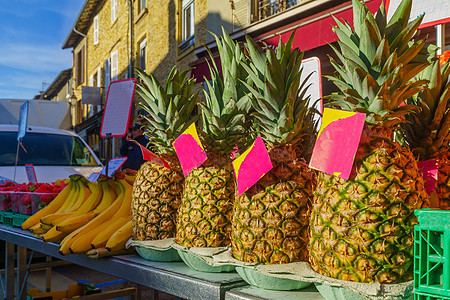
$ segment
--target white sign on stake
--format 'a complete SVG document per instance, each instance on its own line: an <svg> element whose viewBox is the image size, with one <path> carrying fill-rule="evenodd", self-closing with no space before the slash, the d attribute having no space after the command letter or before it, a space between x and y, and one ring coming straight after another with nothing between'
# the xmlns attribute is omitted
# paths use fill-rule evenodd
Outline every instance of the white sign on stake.
<svg viewBox="0 0 450 300"><path fill-rule="evenodd" d="M37 184L37 179L35 171L34 166L33 164L24 164L27 176L29 182Z"/></svg>
<svg viewBox="0 0 450 300"><path fill-rule="evenodd" d="M415 19L423 14L425 14L423 21L419 28L431 27L435 25L442 24L450 22L450 3L446 0L412 0L412 6L410 16L410 21ZM386 5L387 9L387 18L389 21L400 4L402 0L389 0Z"/></svg>
<svg viewBox="0 0 450 300"><path fill-rule="evenodd" d="M111 82L109 86L102 123L100 135L105 138L109 133L113 137L122 137L126 135L131 115L131 110L136 86L135 79L131 77L131 79L120 80Z"/></svg>
<svg viewBox="0 0 450 300"><path fill-rule="evenodd" d="M320 59L317 57L312 57L303 60L301 66L302 72L300 81L302 82L311 74L304 87L308 87L305 97L310 96L310 106L314 105L318 112L323 113L322 87L321 74L321 70ZM318 128L320 128L321 119L321 115L316 115L314 119L318 122Z"/></svg>

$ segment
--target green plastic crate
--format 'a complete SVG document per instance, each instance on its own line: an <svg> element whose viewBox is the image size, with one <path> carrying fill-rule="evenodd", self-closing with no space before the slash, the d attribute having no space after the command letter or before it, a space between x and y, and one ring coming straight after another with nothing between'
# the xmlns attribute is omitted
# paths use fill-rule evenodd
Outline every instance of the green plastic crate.
<svg viewBox="0 0 450 300"><path fill-rule="evenodd" d="M20 227L24 221L25 221L30 217L29 215L19 214L16 213L14 216L13 221L13 226L16 227Z"/></svg>
<svg viewBox="0 0 450 300"><path fill-rule="evenodd" d="M12 227L13 227L13 219L14 213L8 212L3 212L2 215L2 223L7 226Z"/></svg>
<svg viewBox="0 0 450 300"><path fill-rule="evenodd" d="M3 224L10 227L20 227L20 225L30 216L21 214L9 212L1 212L1 217L0 219Z"/></svg>
<svg viewBox="0 0 450 300"><path fill-rule="evenodd" d="M416 292L423 294L427 294L442 297L449 297L447 298L430 298L433 299L450 299L450 211L445 211L426 209L421 210L416 210L415 213L418 217L419 224L415 226L414 237L414 287ZM426 298L415 298L418 299L428 299Z"/></svg>
<svg viewBox="0 0 450 300"><path fill-rule="evenodd" d="M417 292L415 292L414 295L414 300L450 300L450 298L448 297L436 295L429 294Z"/></svg>

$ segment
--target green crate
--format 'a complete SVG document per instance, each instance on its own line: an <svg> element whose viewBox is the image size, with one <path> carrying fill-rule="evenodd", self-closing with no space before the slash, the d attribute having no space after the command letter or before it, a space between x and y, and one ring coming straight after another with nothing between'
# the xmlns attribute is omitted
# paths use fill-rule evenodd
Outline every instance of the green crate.
<svg viewBox="0 0 450 300"><path fill-rule="evenodd" d="M7 226L12 227L13 227L13 225L14 213L10 212L2 212L2 223Z"/></svg>
<svg viewBox="0 0 450 300"><path fill-rule="evenodd" d="M414 295L414 300L450 300L450 298L448 297L436 295L429 294L417 292L415 292Z"/></svg>
<svg viewBox="0 0 450 300"><path fill-rule="evenodd" d="M16 213L14 216L13 221L13 226L16 227L20 227L24 221L25 221L30 217L29 215L19 214Z"/></svg>
<svg viewBox="0 0 450 300"><path fill-rule="evenodd" d="M414 237L414 285L415 291L425 294L429 294L444 297L450 297L450 211L444 211L425 209L423 210L416 210L415 213L418 217L419 224L415 226ZM422 300L428 298L418 298Z"/></svg>
<svg viewBox="0 0 450 300"><path fill-rule="evenodd" d="M20 225L30 216L21 214L9 212L1 212L0 215L1 215L0 219L3 224L10 227L20 227Z"/></svg>

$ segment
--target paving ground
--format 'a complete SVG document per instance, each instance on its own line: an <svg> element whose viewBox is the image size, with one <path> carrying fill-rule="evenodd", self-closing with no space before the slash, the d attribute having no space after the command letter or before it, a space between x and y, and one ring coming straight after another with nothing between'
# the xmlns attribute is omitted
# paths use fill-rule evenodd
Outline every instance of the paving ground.
<svg viewBox="0 0 450 300"><path fill-rule="evenodd" d="M82 282L88 283L99 288L104 292L110 291L127 287L133 286L134 284L123 280L119 278L71 264L60 267L56 267L52 269L51 288L52 291L65 290L73 283ZM46 288L46 273L43 269L42 271L34 271L30 272L27 284L28 284L27 289L36 288L41 292L45 292ZM140 299L146 299L173 300L178 299L174 296L159 292L154 293L151 289L144 288L141 294L142 298ZM3 299L3 291L0 289L0 299ZM128 299L126 298L111 298L114 299Z"/></svg>

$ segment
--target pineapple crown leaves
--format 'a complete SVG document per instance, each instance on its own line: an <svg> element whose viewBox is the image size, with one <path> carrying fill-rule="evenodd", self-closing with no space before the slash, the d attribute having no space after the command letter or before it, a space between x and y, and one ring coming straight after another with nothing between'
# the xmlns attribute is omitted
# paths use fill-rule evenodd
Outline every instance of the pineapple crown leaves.
<svg viewBox="0 0 450 300"><path fill-rule="evenodd" d="M416 41L412 39L423 19L423 15L413 21L408 22L413 0L403 0L391 19L387 21L386 13L383 2L375 15L370 12L366 5L358 0L352 0L354 19L353 30L348 22L334 18L337 25L332 28L338 37L338 43L340 51L334 46L330 45L343 65L339 65L331 56L330 61L336 71L336 76L325 76L334 83L341 92L328 95L331 105L346 110L367 113L366 122L374 124L380 124L386 127L391 127L404 122L403 116L416 110L413 106L399 107L405 100L421 91L427 82L423 80L410 81L416 75L435 59L436 47L425 43L425 39Z"/></svg>
<svg viewBox="0 0 450 300"><path fill-rule="evenodd" d="M403 124L405 139L412 148L414 153L424 159L439 155L442 151L448 151L450 139L450 61L447 61L441 68L438 63L440 62L436 61L417 75L416 80L427 80L428 83L425 89L407 100L407 104L419 106L421 111L407 116L409 123Z"/></svg>
<svg viewBox="0 0 450 300"><path fill-rule="evenodd" d="M196 121L198 117L191 118L192 113L198 100L197 94L194 93L195 79L193 78L187 79L189 71L180 72L174 66L167 77L165 88L157 79L153 74L147 74L143 71L135 68L141 80L137 85L138 87L137 91L144 101L138 105L146 111L147 115L142 117L149 123L143 126L149 131L145 134L149 137L150 143L153 143L160 154L174 154L172 144L177 137L191 124Z"/></svg>
<svg viewBox="0 0 450 300"><path fill-rule="evenodd" d="M305 140L306 136L310 137L314 136L315 126L313 119L314 110L309 107L310 96L305 97L308 88L307 81L311 75L310 73L305 80L301 81L301 65L304 54L297 49L292 49L295 30L285 45L280 38L277 51L268 48L264 50L253 40L246 35L246 49L250 59L247 63L243 65L254 84L245 83L251 94L251 102L254 110L252 114L255 118L255 129L270 145L299 144Z"/></svg>
<svg viewBox="0 0 450 300"><path fill-rule="evenodd" d="M204 133L202 135L207 144L223 153L231 153L236 145L240 146L241 141L245 138L243 134L247 131L249 126L246 117L251 107L248 97L248 91L242 81L246 81L248 76L242 66L242 61L248 60L243 52L239 43L234 41L222 26L222 39L213 34L216 40L221 63L221 73L215 62L211 51L207 49L211 61L207 61L211 76L211 81L205 80L208 90L204 90L205 96L205 102L200 104L202 113L203 129Z"/></svg>

